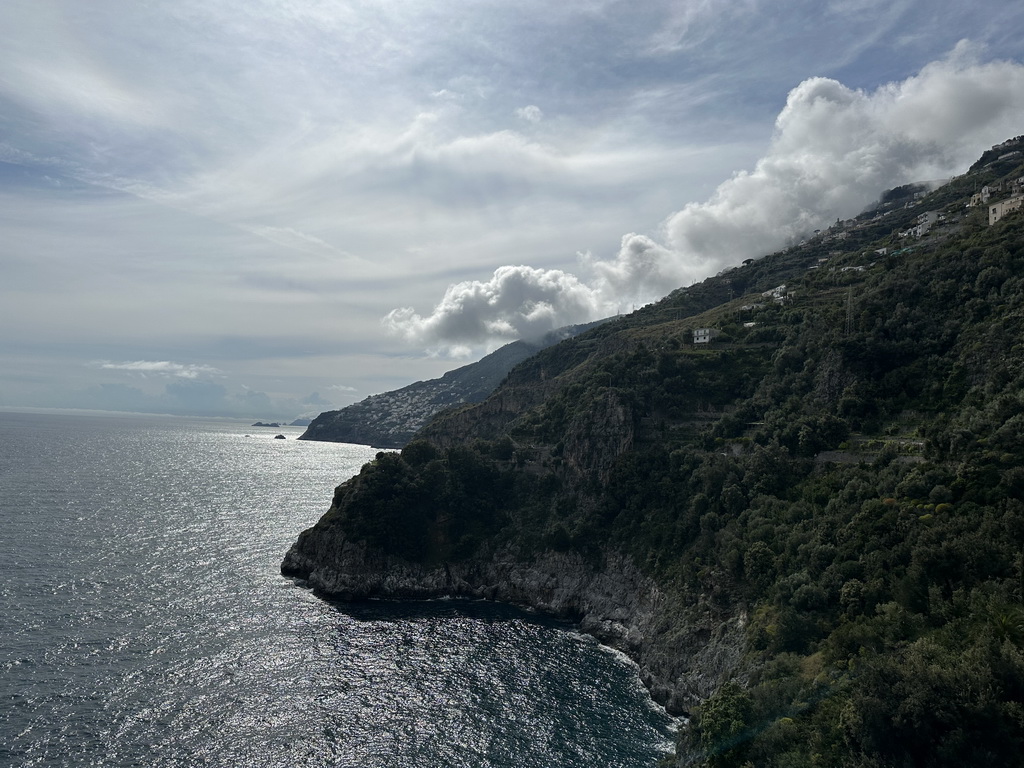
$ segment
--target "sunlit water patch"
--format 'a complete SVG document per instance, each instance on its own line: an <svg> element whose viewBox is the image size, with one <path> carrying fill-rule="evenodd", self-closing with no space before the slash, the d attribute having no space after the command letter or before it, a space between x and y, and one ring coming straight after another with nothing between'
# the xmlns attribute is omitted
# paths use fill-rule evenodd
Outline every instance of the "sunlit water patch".
<svg viewBox="0 0 1024 768"><path fill-rule="evenodd" d="M564 625L501 606L464 602L332 604L278 574L280 559L297 534L325 512L335 485L353 474L377 452L362 446L295 441L301 429L263 430L243 425L149 417L0 414L0 766L565 766L653 766L669 745L673 722L649 700L630 665Z"/></svg>

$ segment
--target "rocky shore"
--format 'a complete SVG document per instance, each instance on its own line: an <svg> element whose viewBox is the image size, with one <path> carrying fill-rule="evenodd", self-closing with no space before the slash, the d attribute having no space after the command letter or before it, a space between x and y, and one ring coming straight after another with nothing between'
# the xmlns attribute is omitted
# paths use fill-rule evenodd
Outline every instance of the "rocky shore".
<svg viewBox="0 0 1024 768"><path fill-rule="evenodd" d="M518 558L510 549L465 561L426 565L410 562L348 538L337 522L323 522L304 532L286 554L281 566L282 574L307 580L309 586L324 597L346 601L370 599L426 599L454 597L495 600L567 619L608 646L624 652L638 664L641 677L655 701L673 715L680 715L712 693L739 665L744 647L744 615L721 616L702 606L683 608L672 605L655 583L641 573L629 558L609 552L596 564L576 553L550 551L528 559Z"/></svg>

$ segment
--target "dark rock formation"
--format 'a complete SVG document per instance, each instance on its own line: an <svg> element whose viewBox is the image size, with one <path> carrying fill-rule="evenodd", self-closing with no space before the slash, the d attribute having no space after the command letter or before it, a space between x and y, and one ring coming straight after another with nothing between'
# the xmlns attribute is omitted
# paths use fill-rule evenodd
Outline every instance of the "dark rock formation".
<svg viewBox="0 0 1024 768"><path fill-rule="evenodd" d="M686 609L687 619L679 621L679 606L671 607L665 594L625 556L609 552L598 565L576 553L547 551L526 561L509 549L469 560L428 565L411 562L346 538L339 524L306 530L288 552L282 564L282 573L308 580L310 586L324 596L350 601L373 598L396 599L424 599L456 597L494 600L536 610L576 622L581 630L634 659L653 698L671 713L680 714L712 693L737 667L742 657L744 613L726 616L705 607Z"/></svg>

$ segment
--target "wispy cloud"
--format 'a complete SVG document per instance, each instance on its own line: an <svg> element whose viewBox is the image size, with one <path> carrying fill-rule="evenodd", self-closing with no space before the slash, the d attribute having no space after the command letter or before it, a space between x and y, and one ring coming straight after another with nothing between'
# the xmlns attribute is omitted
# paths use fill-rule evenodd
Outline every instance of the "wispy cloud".
<svg viewBox="0 0 1024 768"><path fill-rule="evenodd" d="M157 361L140 360L123 362L98 361L93 364L104 370L114 370L146 375L153 375L196 380L202 376L212 376L221 375L223 372L214 367L200 364L184 364L167 361Z"/></svg>
<svg viewBox="0 0 1024 768"><path fill-rule="evenodd" d="M259 397L237 395L242 380L275 403L310 408L302 399L341 380L366 393L440 375L448 364L427 352L466 351L639 303L784 241L802 226L849 209L884 185L958 170L988 144L1021 132L1011 105L1017 67L998 58L1019 58L1024 16L1006 0L792 1L783 14L764 0L653 0L649 2L512 0L353 3L288 0L177 0L172 3L125 3L118 0L0 2L0 229L4 278L0 283L0 352L18 356L19 375L0 365L0 389L7 400L74 406L60 371L73 367L93 390L92 406L124 398L136 407L255 409ZM974 61L943 58L960 35L989 45ZM197 359L223 375L188 366ZM138 368L85 366L87 360Z"/></svg>
<svg viewBox="0 0 1024 768"><path fill-rule="evenodd" d="M687 3L678 3L669 7L664 22L651 38L650 49L652 53L663 54L695 49L715 35L722 25L736 25L738 21L746 17L756 17L757 0L695 0Z"/></svg>
<svg viewBox="0 0 1024 768"><path fill-rule="evenodd" d="M277 227L262 225L243 227L258 236L271 241L277 244L316 254L332 256L350 256L319 237L297 230L292 227Z"/></svg>

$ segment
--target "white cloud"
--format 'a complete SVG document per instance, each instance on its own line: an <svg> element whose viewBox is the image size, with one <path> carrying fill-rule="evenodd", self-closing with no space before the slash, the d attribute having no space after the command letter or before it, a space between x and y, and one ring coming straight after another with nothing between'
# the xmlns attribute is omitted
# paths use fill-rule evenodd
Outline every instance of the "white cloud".
<svg viewBox="0 0 1024 768"><path fill-rule="evenodd" d="M291 227L275 227L263 225L244 227L243 228L258 236L280 245L320 255L347 255L322 239Z"/></svg>
<svg viewBox="0 0 1024 768"><path fill-rule="evenodd" d="M832 221L858 213L885 189L903 183L944 177L963 170L986 146L1019 133L1024 122L1024 66L1009 62L975 63L969 44L961 43L947 59L925 66L917 76L870 91L853 90L830 78L810 78L792 90L778 118L771 147L752 171L742 171L720 185L707 202L689 204L668 219L665 226L667 244L682 260L703 259L715 269L778 249L799 236Z"/></svg>
<svg viewBox="0 0 1024 768"><path fill-rule="evenodd" d="M593 283L608 305L623 305L629 302L644 303L660 297L682 285L707 276L712 265L699 257L688 260L679 259L677 254L644 235L632 233L623 236L619 250L612 261L595 260L589 253L583 256L582 263L594 273Z"/></svg>
<svg viewBox="0 0 1024 768"><path fill-rule="evenodd" d="M696 48L714 34L717 29L726 24L733 24L745 15L753 16L757 0L729 0L725 3L718 0L693 0L690 2L673 4L668 11L666 20L662 26L652 37L649 44L652 53L663 54Z"/></svg>
<svg viewBox="0 0 1024 768"><path fill-rule="evenodd" d="M610 308L604 304L599 290L584 285L574 276L560 270L545 270L524 266L505 266L496 270L489 281L464 281L449 287L441 301L429 315L421 316L411 307L395 309L384 318L383 323L390 332L404 336L410 342L445 348L456 355L470 345L485 345L491 342L539 336L550 329L588 320L608 312Z"/></svg>
<svg viewBox="0 0 1024 768"><path fill-rule="evenodd" d="M947 58L927 65L916 76L869 91L850 88L831 78L812 77L793 88L778 118L768 151L750 171L740 171L718 186L707 202L688 204L664 221L661 243L643 234L626 234L612 260L597 259L588 253L579 257L588 281L563 271L516 266L500 267L488 281L465 281L449 287L440 303L425 317L408 307L394 310L384 319L385 328L413 342L431 346L488 344L612 314L618 308L655 299L682 285L782 247L817 228L860 212L885 189L908 182L937 179L962 170L987 146L1020 133L1024 124L1024 65L1006 61L979 63L973 46L962 41Z"/></svg>
<svg viewBox="0 0 1024 768"><path fill-rule="evenodd" d="M117 370L146 375L150 374L168 376L186 379L196 379L203 375L219 375L221 371L211 366L195 364L183 364L167 361L154 361L141 360L124 362L98 361L95 365L104 370Z"/></svg>
<svg viewBox="0 0 1024 768"><path fill-rule="evenodd" d="M204 383L213 373L85 368L89 360L168 363L187 357L227 371L214 387L175 388L162 408L183 408L183 400L252 408L252 396L235 402L239 376L282 405L316 391L346 400L356 396L326 387L342 380L366 394L441 375L449 365L422 350L493 345L519 333L629 308L736 261L745 250L768 251L785 223L817 217L819 189L835 195L834 208L877 192L870 177L855 185L815 167L824 151L842 159L846 150L813 145L799 158L813 96L839 113L820 122L839 141L872 148L879 118L861 112L885 107L876 83L896 80L887 130L919 144L915 115L928 108L928 130L961 131L969 155L953 153L935 166L959 170L985 147L972 122L1003 102L985 83L937 98L923 69L916 87L906 76L953 46L950 30L985 41L997 56L1020 57L1021 14L1007 2L797 0L785 15L760 0L657 0L641 4L594 0L557 5L535 0L342 3L326 0L181 0L170 3L126 3L115 0L17 0L0 4L0 112L5 123L0 166L0 239L4 244L0 305L1 394L8 402L43 402L43 368L53 396L92 381L109 404L132 388L166 399L166 384ZM789 89L810 74L826 75L855 88L849 105L826 82L810 83L771 143L771 126ZM496 265L523 265L512 269L522 286L492 277ZM397 336L386 338L379 319L393 307L411 308L390 317ZM747 217L755 226L729 231L729 223ZM860 118L865 139L844 134ZM1023 131L994 129L991 143ZM468 286L438 303L449 284ZM815 186L798 178L812 171L822 176ZM716 186L738 167L737 184ZM760 222L766 195L775 212ZM884 171L889 155L881 148L875 161ZM12 375L12 357L25 373Z"/></svg>

